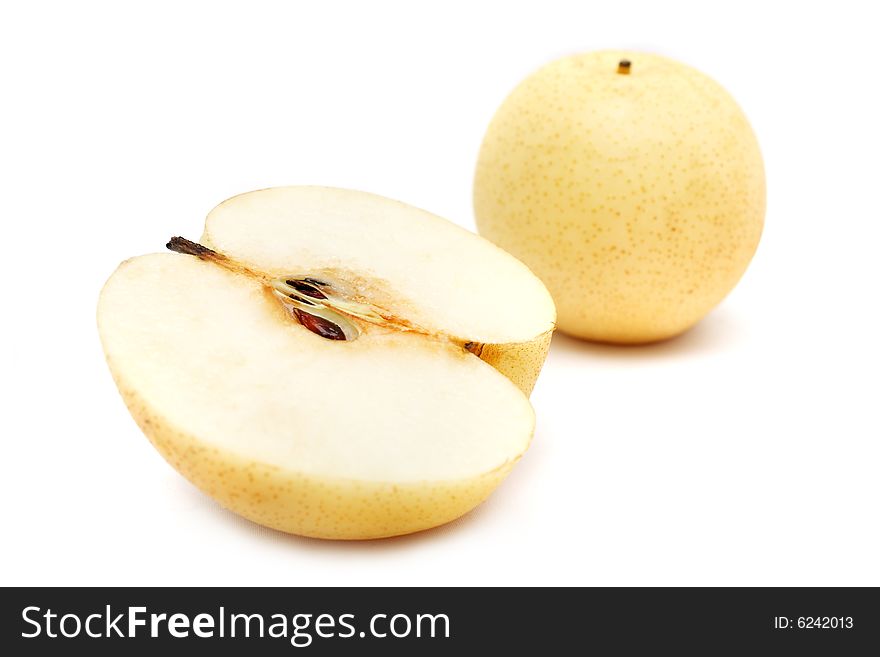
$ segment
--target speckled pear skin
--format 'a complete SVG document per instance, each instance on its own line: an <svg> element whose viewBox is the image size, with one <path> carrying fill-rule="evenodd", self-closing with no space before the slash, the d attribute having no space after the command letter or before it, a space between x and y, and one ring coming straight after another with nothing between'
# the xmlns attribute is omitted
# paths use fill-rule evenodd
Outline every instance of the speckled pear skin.
<svg viewBox="0 0 880 657"><path fill-rule="evenodd" d="M660 56L633 52L599 51L553 61L522 82L503 103L491 123L481 149L475 177L474 204L479 232L526 263L545 282L557 305L559 330L584 339L623 343L651 342L672 337L690 328L722 300L743 275L757 247L762 232L765 210L765 177L760 149L746 117L731 96L713 80L693 68ZM632 62L628 75L617 72L621 59Z"/></svg>
<svg viewBox="0 0 880 657"><path fill-rule="evenodd" d="M481 347L479 357L508 378L529 397L533 390L548 353L553 333L552 329L527 342L499 344L486 344Z"/></svg>
<svg viewBox="0 0 880 657"><path fill-rule="evenodd" d="M229 510L263 526L311 538L346 540L378 539L412 533L445 524L465 514L484 501L509 473L518 459L508 461L498 468L475 477L453 481L392 484L314 477L243 457L228 450L205 444L192 435L174 428L124 381L114 376L123 400L142 431L166 461L198 488Z"/></svg>

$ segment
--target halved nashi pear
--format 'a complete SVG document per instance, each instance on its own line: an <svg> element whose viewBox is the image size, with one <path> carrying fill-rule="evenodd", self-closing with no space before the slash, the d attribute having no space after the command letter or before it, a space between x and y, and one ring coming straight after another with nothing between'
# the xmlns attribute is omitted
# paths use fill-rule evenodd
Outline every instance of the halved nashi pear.
<svg viewBox="0 0 880 657"><path fill-rule="evenodd" d="M425 529L460 517L487 497L526 450L533 432L534 414L526 397L543 362L556 316L547 290L523 264L481 238L424 211L369 194L328 188L290 187L247 193L224 202L209 215L201 244L175 237L167 246L178 253L146 255L124 262L105 285L98 307L99 329L110 369L134 418L162 455L196 486L236 513L269 527L307 536L348 539L386 537Z"/></svg>

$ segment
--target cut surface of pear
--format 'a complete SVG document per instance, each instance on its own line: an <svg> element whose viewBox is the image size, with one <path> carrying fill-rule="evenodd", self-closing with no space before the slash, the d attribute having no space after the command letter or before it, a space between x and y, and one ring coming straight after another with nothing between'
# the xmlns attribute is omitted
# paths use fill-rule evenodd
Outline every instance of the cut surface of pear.
<svg viewBox="0 0 880 657"><path fill-rule="evenodd" d="M442 334L462 344L472 342L480 356L530 394L546 356L556 319L555 306L544 284L522 263L488 241L426 211L373 194L325 187L281 187L240 194L220 204L208 216L201 242L235 260L279 277L302 271L327 278L355 296L366 299L427 333Z"/></svg>
<svg viewBox="0 0 880 657"><path fill-rule="evenodd" d="M295 188L254 193L233 199L209 216L204 243L235 262L270 279L309 275L339 296L343 308L378 308L384 318L373 322L346 316L358 328L354 339L325 339L297 320L264 279L196 257L169 253L143 256L124 262L104 287L99 304L98 322L108 364L135 420L166 459L198 487L235 512L264 525L292 533L325 538L359 539L403 534L443 524L471 510L492 492L527 448L534 428L534 412L520 387L468 348L477 343L526 345L554 322L552 315L539 321L529 316L547 293L516 260L482 240L450 224L404 205L355 192ZM499 293L489 304L506 321L495 329L491 316L469 301L460 301L435 280L443 268L420 263L445 260L451 280L470 280L475 294ZM346 233L340 196L347 212L359 217L362 231L384 233L385 241ZM266 206L239 207L232 218L228 204L261 195ZM333 233L342 244L335 252L325 252ZM403 214L381 213L377 207L387 204ZM500 308L515 301L520 312L502 312ZM505 283L524 290L523 297L503 288ZM475 318L459 316L474 310Z"/></svg>

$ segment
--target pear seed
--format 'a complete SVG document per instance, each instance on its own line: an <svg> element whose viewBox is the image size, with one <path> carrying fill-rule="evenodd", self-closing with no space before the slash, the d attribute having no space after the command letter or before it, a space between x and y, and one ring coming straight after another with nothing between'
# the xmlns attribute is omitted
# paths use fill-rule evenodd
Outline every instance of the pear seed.
<svg viewBox="0 0 880 657"><path fill-rule="evenodd" d="M292 312L303 326L314 333L326 339L333 340L346 340L347 338L342 328L328 320L308 313L295 307Z"/></svg>

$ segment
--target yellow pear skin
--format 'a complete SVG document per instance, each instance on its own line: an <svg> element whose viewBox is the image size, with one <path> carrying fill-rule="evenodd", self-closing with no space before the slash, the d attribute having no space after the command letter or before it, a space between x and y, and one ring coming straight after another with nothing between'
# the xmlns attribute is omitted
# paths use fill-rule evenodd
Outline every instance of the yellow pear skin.
<svg viewBox="0 0 880 657"><path fill-rule="evenodd" d="M731 291L745 271L757 247L762 232L765 210L765 175L758 142L742 110L719 84L695 69L664 57L639 52L599 51L563 58L547 65L521 83L496 112L482 144L475 177L474 204L479 232L526 263L545 282L557 305L559 330L582 339L616 343L644 343L670 338L691 328Z"/></svg>

